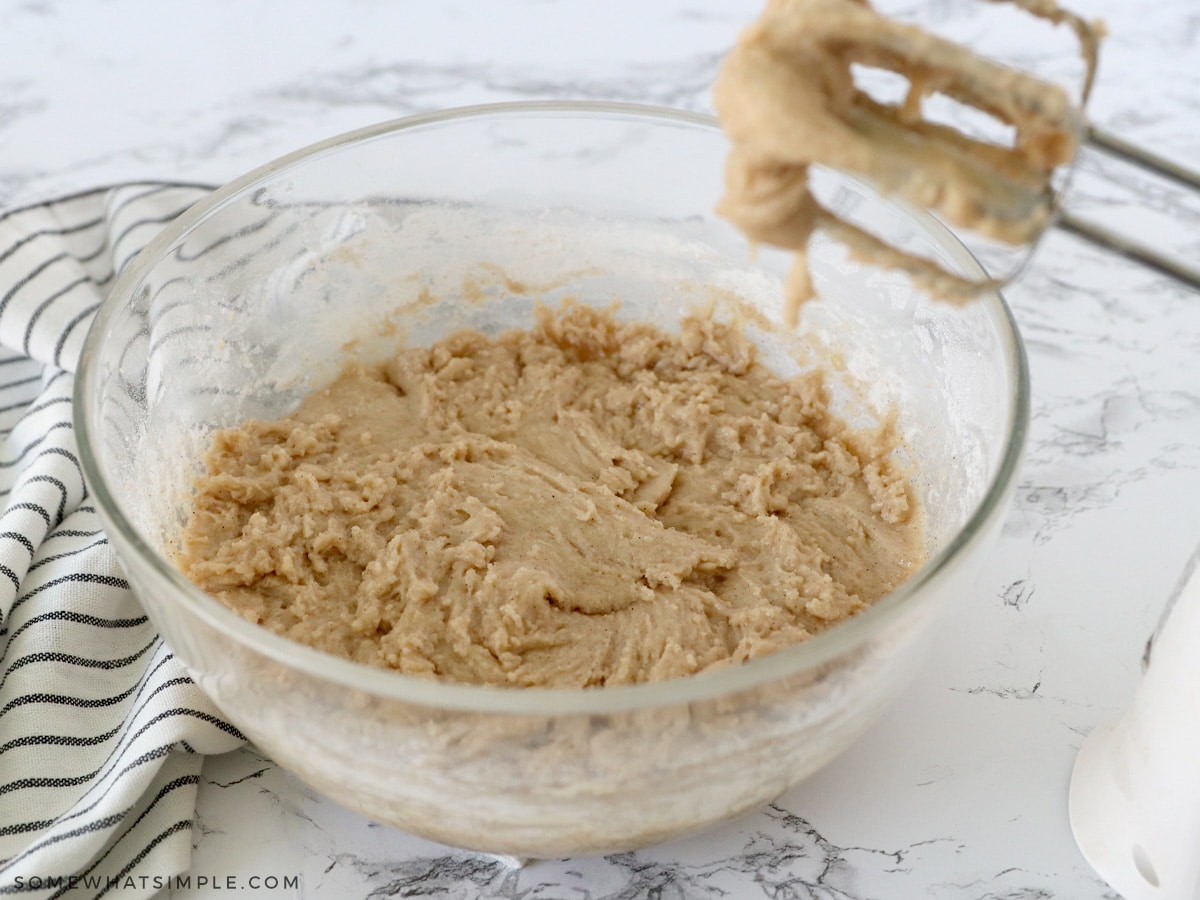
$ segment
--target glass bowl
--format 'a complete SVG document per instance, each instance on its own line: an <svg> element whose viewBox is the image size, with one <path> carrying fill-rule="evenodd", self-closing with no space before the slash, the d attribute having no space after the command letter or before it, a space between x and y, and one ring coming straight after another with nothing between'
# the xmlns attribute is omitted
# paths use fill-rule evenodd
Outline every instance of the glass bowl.
<svg viewBox="0 0 1200 900"><path fill-rule="evenodd" d="M170 224L124 271L98 313L83 351L76 387L76 426L86 477L130 583L170 647L223 713L263 751L313 788L373 819L462 848L527 857L553 857L631 849L692 831L766 802L834 757L869 726L916 671L944 604L962 599L999 528L1021 453L1028 415L1028 373L1015 324L998 294L956 308L922 295L900 276L859 266L825 241L813 247L813 270L821 298L807 305L795 333L779 327L787 256L765 247L753 256L740 234L714 214L727 143L710 116L622 104L546 102L483 106L403 119L336 137L270 163L220 189ZM536 302L555 304L566 296L601 307L620 299L619 315L673 328L693 308L743 320L769 366L786 375L819 364L829 369L838 411L853 424L867 424L894 409L926 515L927 561L907 583L862 613L807 642L736 667L671 681L601 689L505 689L438 683L365 667L291 642L246 621L189 583L170 562L207 438L213 429L289 411L304 393L333 377L347 351L378 359L402 342L421 345L466 325L488 332L531 323ZM978 265L951 234L922 212L883 200L854 180L834 175L833 196L897 240L973 275Z"/></svg>

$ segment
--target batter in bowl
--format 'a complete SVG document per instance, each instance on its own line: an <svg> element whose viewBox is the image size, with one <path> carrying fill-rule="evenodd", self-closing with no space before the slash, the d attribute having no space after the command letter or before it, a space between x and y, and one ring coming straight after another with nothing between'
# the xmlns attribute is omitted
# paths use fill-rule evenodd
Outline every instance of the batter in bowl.
<svg viewBox="0 0 1200 900"><path fill-rule="evenodd" d="M810 165L825 166L864 176L885 196L898 196L938 213L949 223L1011 246L1031 244L1050 222L1055 206L1053 175L1076 156L1082 124L1082 112L1063 87L976 55L967 48L877 13L867 0L769 0L759 19L746 29L724 61L714 88L714 104L733 146L727 160L724 195L717 209L752 240L796 251L787 283L786 322L795 326L800 304L814 295L807 259L809 240L818 229L839 241L863 262L908 273L917 285L945 299L962 300L999 286L1001 280L969 280L933 261L901 250L822 205L809 188ZM1012 128L1011 144L993 143L924 117L924 100L937 95L955 100ZM1086 71L1083 98L1090 92L1102 27L1060 8L1054 0L1003 0L1042 20L1068 26L1077 34ZM909 83L902 104L879 103L855 82L855 65L887 70Z"/></svg>
<svg viewBox="0 0 1200 900"><path fill-rule="evenodd" d="M306 645L370 665L453 682L509 686L599 687L680 677L751 659L798 642L856 613L903 582L922 562L922 528L908 476L894 461L897 438L890 427L855 432L831 413L828 387L818 371L783 380L755 360L755 347L737 328L703 317L687 319L678 336L586 306L569 304L557 311L540 310L535 327L490 337L464 330L428 348L406 349L381 367L350 366L335 383L310 395L292 415L274 422L251 421L215 434L178 560L187 577L250 620Z"/></svg>

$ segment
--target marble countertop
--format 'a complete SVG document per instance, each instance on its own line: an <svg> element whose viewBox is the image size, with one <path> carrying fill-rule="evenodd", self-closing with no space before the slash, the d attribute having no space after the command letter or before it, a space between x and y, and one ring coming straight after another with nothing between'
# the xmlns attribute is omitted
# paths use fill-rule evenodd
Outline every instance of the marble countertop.
<svg viewBox="0 0 1200 900"><path fill-rule="evenodd" d="M193 875L277 877L281 885L242 893L269 896L505 898L931 898L958 900L1115 897L1079 855L1068 827L1066 793L1072 762L1085 734L1127 706L1137 682L1141 652L1180 569L1200 537L1200 388L1200 295L1061 234L1050 234L1029 274L1006 292L1027 343L1033 375L1033 425L1015 499L997 548L945 622L935 651L914 682L872 730L832 764L770 805L695 837L612 857L541 861L521 869L424 841L355 816L312 792L249 749L206 761L198 808ZM219 182L321 137L399 115L477 102L549 97L615 99L708 110L710 79L738 27L757 13L758 0L608 0L491 0L415 3L256 0L165 5L139 0L70 4L49 0L2 0L0 15L0 210L128 178ZM1093 121L1185 164L1200 161L1200 12L1192 0L1137 4L1115 0L1078 0L1076 7L1111 26L1091 109ZM1069 205L1191 259L1200 260L1200 202L1122 166L1088 156ZM970 16L976 0L929 0L939 17ZM220 896L195 885L177 897ZM1016 28L1001 38L1020 48L1022 33Z"/></svg>

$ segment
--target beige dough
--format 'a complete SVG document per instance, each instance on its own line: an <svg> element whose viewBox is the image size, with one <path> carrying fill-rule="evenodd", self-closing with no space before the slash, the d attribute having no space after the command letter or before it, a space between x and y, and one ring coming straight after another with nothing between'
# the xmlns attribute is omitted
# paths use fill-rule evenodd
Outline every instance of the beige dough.
<svg viewBox="0 0 1200 900"><path fill-rule="evenodd" d="M723 64L713 93L722 126L734 143L726 165L726 192L717 209L755 241L797 251L787 286L789 323L795 324L799 304L813 295L806 256L810 235L821 228L865 262L904 271L936 295L958 300L999 283L969 281L926 259L900 251L824 207L809 191L809 166L816 164L864 176L884 195L897 195L940 214L950 223L1012 246L1029 243L1045 228L1053 210L1052 174L1076 155L1082 114L1061 87L979 57L961 46L877 14L866 0L769 0L759 20L745 30ZM987 142L922 118L922 100L941 93L1013 127L1015 137L1011 148ZM1101 27L1059 8L1053 0L1006 0L1038 17L1070 26L1078 35L1087 70L1083 95L1090 89ZM902 105L879 104L855 85L853 64L889 70L906 77L910 86Z"/></svg>
<svg viewBox="0 0 1200 900"><path fill-rule="evenodd" d="M922 534L908 479L891 460L896 438L888 430L855 434L830 413L828 392L819 373L784 381L755 361L754 347L737 329L706 319L687 320L678 338L644 324L620 323L609 313L571 304L557 312L541 311L535 328L490 338L466 330L427 349L408 349L380 368L353 367L281 421L255 421L216 433L183 540L180 566L190 578L243 616L289 638L362 663L448 681L511 686L601 686L675 678L756 657L804 639L857 612L901 583L921 562Z"/></svg>

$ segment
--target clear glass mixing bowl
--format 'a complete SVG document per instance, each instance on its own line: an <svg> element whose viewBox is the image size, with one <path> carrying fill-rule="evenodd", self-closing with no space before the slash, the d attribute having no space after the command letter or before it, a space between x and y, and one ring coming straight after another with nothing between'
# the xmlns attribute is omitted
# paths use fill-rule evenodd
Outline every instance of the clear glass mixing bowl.
<svg viewBox="0 0 1200 900"><path fill-rule="evenodd" d="M765 248L753 258L740 235L713 214L727 144L713 119L678 111L599 103L524 103L465 109L404 119L337 137L271 163L215 192L168 226L128 267L95 317L77 379L76 423L85 471L112 542L146 611L192 676L234 724L281 765L324 794L379 821L457 846L529 857L607 852L661 841L762 804L817 769L863 732L916 671L942 604L964 597L976 564L994 539L1013 484L1028 416L1027 370L1013 319L997 294L958 308L928 299L897 275L857 266L825 242L814 247L813 266L821 299L805 307L799 331L779 329L786 256ZM364 667L290 642L242 619L186 581L169 561L208 433L248 417L278 416L334 373L347 350L377 358L400 342L425 343L466 325L490 332L531 322L534 305L570 296L597 306L621 300L620 315L675 328L685 312L709 305L717 316L742 316L768 363L783 373L827 365L843 416L864 425L894 407L927 517L928 561L909 582L862 614L798 646L738 667L675 681L594 690L502 689L435 683ZM977 265L951 235L923 213L885 202L848 178L835 186L836 197L894 237L968 273Z"/></svg>

